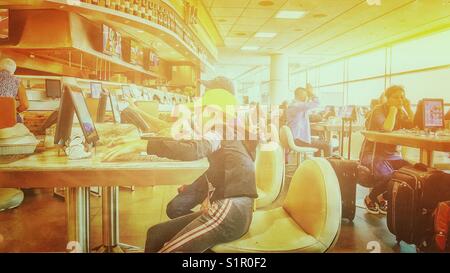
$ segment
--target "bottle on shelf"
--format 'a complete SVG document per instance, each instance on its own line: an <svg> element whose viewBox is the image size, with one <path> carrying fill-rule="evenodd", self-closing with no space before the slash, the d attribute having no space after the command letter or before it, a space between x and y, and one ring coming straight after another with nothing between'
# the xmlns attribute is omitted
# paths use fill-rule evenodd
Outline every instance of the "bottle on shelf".
<svg viewBox="0 0 450 273"><path fill-rule="evenodd" d="M129 13L131 12L130 5L131 7L130 3L130 0L124 0L124 12Z"/></svg>
<svg viewBox="0 0 450 273"><path fill-rule="evenodd" d="M139 2L138 0L134 0L133 3L132 10L132 14L136 16L139 16L140 11L139 6Z"/></svg>
<svg viewBox="0 0 450 273"><path fill-rule="evenodd" d="M91 4L98 5L99 5L99 0L91 0Z"/></svg>

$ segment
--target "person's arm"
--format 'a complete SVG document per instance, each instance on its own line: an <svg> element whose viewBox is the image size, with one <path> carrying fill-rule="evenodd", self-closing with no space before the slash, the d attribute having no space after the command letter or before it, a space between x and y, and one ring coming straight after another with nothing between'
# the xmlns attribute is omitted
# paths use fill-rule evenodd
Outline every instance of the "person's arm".
<svg viewBox="0 0 450 273"><path fill-rule="evenodd" d="M398 112L398 108L394 106L392 106L389 108L389 112L383 124L383 130L387 132L389 132L393 131L394 127L395 127L396 119Z"/></svg>
<svg viewBox="0 0 450 273"><path fill-rule="evenodd" d="M129 107L139 114L149 125L159 131L169 128L172 124L164 121L149 114L137 107L132 100L129 100Z"/></svg>
<svg viewBox="0 0 450 273"><path fill-rule="evenodd" d="M208 156L215 151L219 149L220 145L218 145L213 141L208 140L190 141L164 140L158 140L154 141L149 141L147 147L147 153L156 155L160 157L165 157L171 159L185 161L192 161L201 159Z"/></svg>
<svg viewBox="0 0 450 273"><path fill-rule="evenodd" d="M20 83L17 96L20 104L17 108L17 112L22 112L26 111L29 107L29 104L28 99L26 94L26 90L22 83L21 85Z"/></svg>
<svg viewBox="0 0 450 273"><path fill-rule="evenodd" d="M319 101L317 97L313 97L310 102L301 102L299 101L294 103L289 106L292 110L300 112L301 111L305 111L310 110L316 108L320 105Z"/></svg>

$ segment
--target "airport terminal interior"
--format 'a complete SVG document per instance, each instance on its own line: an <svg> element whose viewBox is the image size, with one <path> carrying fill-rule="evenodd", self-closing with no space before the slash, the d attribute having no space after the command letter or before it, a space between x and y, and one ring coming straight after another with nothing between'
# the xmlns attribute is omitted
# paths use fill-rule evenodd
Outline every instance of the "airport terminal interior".
<svg viewBox="0 0 450 273"><path fill-rule="evenodd" d="M442 0L0 0L0 253L110 252L305 253L397 253L450 252L450 1Z"/></svg>

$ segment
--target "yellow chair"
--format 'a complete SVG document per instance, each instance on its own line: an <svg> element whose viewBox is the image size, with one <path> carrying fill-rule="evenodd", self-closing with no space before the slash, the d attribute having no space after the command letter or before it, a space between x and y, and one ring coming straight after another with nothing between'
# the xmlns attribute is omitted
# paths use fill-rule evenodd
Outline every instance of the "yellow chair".
<svg viewBox="0 0 450 273"><path fill-rule="evenodd" d="M313 157L314 155L318 150L319 149L308 147L301 147L296 145L290 128L287 126L282 126L280 132L280 142L283 148L287 151L291 150L292 151L297 154L297 166L304 160L308 159Z"/></svg>
<svg viewBox="0 0 450 273"><path fill-rule="evenodd" d="M256 209L261 208L272 204L280 194L284 178L284 157L283 150L277 142L271 142L259 145L256 152L255 169L256 182L258 193L258 197L256 200Z"/></svg>
<svg viewBox="0 0 450 273"><path fill-rule="evenodd" d="M253 219L248 232L242 237L235 241L218 245L211 249L215 252L238 253L236 252L265 253L288 252L325 252L333 247L340 233L341 219L341 195L338 180L330 163L325 158L313 158L302 163L293 176L287 195L282 206L276 209L256 211L253 215Z"/></svg>
<svg viewBox="0 0 450 273"><path fill-rule="evenodd" d="M24 194L21 190L12 188L0 188L0 211L6 210L8 209L12 209L19 206L22 202L24 198Z"/></svg>

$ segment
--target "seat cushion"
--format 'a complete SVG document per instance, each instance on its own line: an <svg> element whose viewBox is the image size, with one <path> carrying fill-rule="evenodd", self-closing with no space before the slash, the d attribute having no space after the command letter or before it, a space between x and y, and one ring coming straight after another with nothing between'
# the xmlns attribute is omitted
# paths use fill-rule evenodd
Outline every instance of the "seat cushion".
<svg viewBox="0 0 450 273"><path fill-rule="evenodd" d="M9 188L0 188L0 211L17 207L21 204L24 198L24 195L22 191L17 189Z"/></svg>
<svg viewBox="0 0 450 273"><path fill-rule="evenodd" d="M213 248L213 251L223 253L221 252L236 253L240 252L259 253L290 252L324 252L327 248L313 237L305 233L302 228L295 223L289 216L282 207L271 210L263 211L257 211L254 213L252 223L249 230L241 239L228 243L218 245Z"/></svg>

